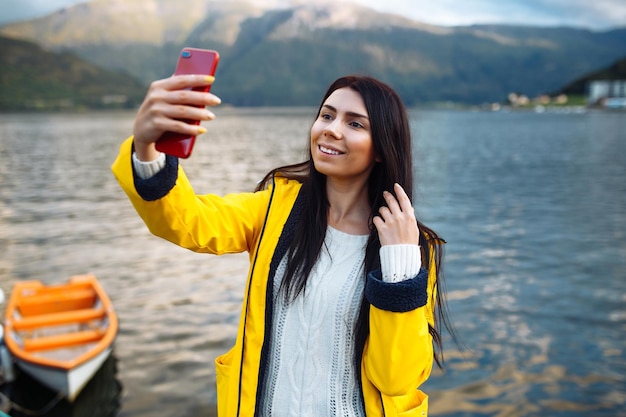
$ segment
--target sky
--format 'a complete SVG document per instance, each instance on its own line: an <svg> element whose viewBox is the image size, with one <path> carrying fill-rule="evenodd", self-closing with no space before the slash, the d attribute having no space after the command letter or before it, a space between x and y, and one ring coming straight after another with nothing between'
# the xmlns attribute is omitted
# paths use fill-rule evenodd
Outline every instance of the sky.
<svg viewBox="0 0 626 417"><path fill-rule="evenodd" d="M492 23L501 24L520 24L538 26L568 26L598 30L605 30L617 27L626 27L626 0L383 0L334 0L338 1L351 1L384 12L399 14L426 23L448 26ZM39 17L85 0L0 0L0 24ZM262 3L283 4L289 0L250 0L250 2ZM238 1L236 0L213 0L217 1Z"/></svg>

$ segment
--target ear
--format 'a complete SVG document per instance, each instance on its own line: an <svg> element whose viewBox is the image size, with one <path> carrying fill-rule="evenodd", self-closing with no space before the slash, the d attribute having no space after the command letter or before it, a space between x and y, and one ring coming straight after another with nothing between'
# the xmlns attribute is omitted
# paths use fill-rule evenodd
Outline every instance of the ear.
<svg viewBox="0 0 626 417"><path fill-rule="evenodd" d="M382 161L381 157L380 157L377 152L375 155L374 161L378 163L381 163Z"/></svg>

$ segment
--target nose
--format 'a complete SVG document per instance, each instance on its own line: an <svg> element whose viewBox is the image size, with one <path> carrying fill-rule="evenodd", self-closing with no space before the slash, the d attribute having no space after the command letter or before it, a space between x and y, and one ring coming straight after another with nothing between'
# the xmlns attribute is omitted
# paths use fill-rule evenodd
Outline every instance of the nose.
<svg viewBox="0 0 626 417"><path fill-rule="evenodd" d="M336 139L340 139L342 137L342 133L339 121L340 120L336 119L331 122L332 123L327 124L323 131L324 136L328 136L332 137Z"/></svg>

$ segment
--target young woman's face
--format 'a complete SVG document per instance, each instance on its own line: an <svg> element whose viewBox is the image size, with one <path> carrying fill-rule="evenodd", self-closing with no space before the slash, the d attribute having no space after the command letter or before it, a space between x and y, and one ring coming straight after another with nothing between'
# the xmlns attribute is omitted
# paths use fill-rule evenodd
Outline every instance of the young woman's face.
<svg viewBox="0 0 626 417"><path fill-rule="evenodd" d="M342 88L334 91L324 102L319 114L311 129L311 149L313 161L316 169L321 173L332 179L343 180L360 180L367 179L375 163L376 156L374 151L368 114L363 100L359 93L349 88Z"/></svg>

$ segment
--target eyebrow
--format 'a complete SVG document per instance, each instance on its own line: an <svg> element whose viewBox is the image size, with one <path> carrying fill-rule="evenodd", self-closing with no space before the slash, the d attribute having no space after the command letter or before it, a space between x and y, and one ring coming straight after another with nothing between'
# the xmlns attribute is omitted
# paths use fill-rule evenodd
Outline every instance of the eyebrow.
<svg viewBox="0 0 626 417"><path fill-rule="evenodd" d="M363 118L369 120L368 116L358 113L349 111L345 113L352 117ZM338 110L334 107L330 105L324 103L323 108L327 108L332 111L336 113L337 111Z"/></svg>

